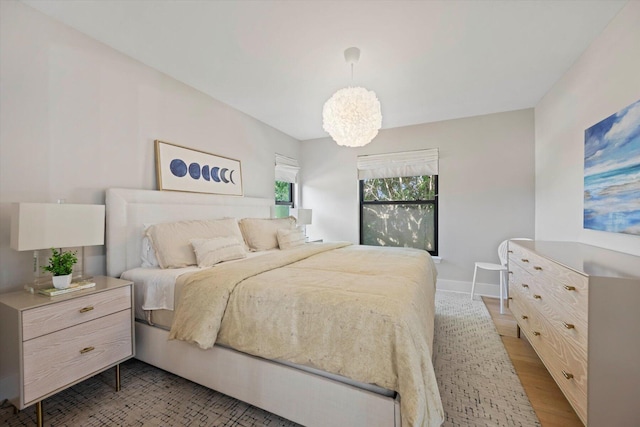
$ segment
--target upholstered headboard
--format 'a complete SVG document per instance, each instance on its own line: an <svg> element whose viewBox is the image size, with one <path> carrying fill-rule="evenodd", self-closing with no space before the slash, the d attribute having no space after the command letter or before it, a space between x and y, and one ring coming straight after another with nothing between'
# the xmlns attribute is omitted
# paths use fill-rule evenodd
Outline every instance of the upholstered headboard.
<svg viewBox="0 0 640 427"><path fill-rule="evenodd" d="M257 198L160 191L125 189L108 189L106 193L107 235L106 241L107 261L107 275L118 278L125 270L141 266L141 249L144 225L165 222L194 219L213 219L227 217L243 218L248 217L259 217L266 218L270 216L270 208L274 203L274 198Z"/></svg>

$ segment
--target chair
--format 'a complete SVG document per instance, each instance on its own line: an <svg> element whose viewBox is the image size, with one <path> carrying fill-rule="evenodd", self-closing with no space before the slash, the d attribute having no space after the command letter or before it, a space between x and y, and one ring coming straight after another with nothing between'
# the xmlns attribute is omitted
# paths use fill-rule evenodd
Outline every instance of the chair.
<svg viewBox="0 0 640 427"><path fill-rule="evenodd" d="M507 266L508 259L507 252L509 240L532 240L527 238L512 238L514 239L504 240L498 247L498 255L500 260L500 264L485 262L475 262L471 293L471 300L473 300L476 282L477 272L478 268L491 271L498 271L500 275L500 314L504 314L504 300L506 295L508 298L508 287Z"/></svg>

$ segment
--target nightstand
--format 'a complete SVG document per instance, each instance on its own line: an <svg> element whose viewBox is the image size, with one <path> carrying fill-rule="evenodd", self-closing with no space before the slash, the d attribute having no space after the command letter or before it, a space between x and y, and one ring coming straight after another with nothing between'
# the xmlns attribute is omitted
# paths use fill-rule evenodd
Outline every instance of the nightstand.
<svg viewBox="0 0 640 427"><path fill-rule="evenodd" d="M9 378L6 396L18 410L36 403L37 425L42 426L43 419L42 400L115 365L116 377L116 390L120 390L120 379L119 364L134 356L133 307L133 282L101 276L91 279L96 283L95 287L51 297L19 291L0 295L0 341L2 348L0 355L0 378Z"/></svg>

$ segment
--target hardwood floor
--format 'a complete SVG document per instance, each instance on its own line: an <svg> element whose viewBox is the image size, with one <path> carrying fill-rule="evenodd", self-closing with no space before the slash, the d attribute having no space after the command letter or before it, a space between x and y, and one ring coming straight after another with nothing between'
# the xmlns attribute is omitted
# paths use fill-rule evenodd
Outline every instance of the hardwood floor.
<svg viewBox="0 0 640 427"><path fill-rule="evenodd" d="M531 346L523 335L520 340L516 335L516 322L509 310L505 308L505 314L499 314L499 299L483 297L484 302L488 309L509 356L542 427L583 427L582 423Z"/></svg>

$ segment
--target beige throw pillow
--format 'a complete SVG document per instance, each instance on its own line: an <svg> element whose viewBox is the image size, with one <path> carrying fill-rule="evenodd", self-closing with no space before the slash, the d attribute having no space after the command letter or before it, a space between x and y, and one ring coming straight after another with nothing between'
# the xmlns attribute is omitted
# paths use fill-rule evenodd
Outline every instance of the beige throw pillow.
<svg viewBox="0 0 640 427"><path fill-rule="evenodd" d="M268 218L245 218L240 220L240 225L245 241L252 251L261 251L278 248L277 233L278 229L290 229L294 228L296 222L294 217L278 218L274 219Z"/></svg>
<svg viewBox="0 0 640 427"><path fill-rule="evenodd" d="M239 259L246 258L246 252L243 243L238 242L236 238L221 237L212 239L189 239L196 256L198 267L210 267L221 262Z"/></svg>
<svg viewBox="0 0 640 427"><path fill-rule="evenodd" d="M281 229L277 230L277 238L280 249L284 250L305 244L306 238L303 231L297 228L288 230L286 229Z"/></svg>
<svg viewBox="0 0 640 427"><path fill-rule="evenodd" d="M147 235L152 242L160 268L178 268L197 264L197 260L189 239L199 238L210 239L220 237L228 237L235 238L240 244L244 243L236 218L227 218L215 220L197 220L155 224L150 226L147 230Z"/></svg>

